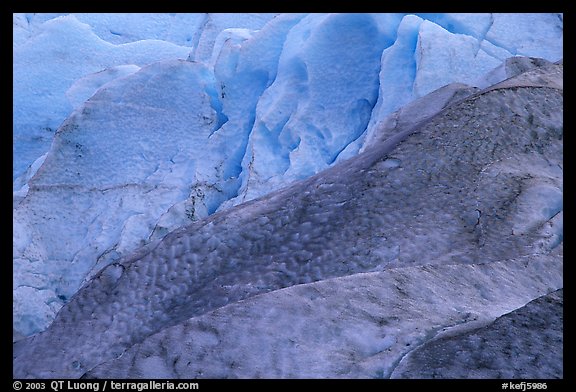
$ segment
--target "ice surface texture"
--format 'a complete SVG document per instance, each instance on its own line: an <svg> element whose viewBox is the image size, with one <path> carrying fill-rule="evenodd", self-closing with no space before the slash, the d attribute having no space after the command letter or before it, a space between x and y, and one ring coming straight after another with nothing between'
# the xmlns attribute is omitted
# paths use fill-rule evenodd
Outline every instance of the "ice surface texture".
<svg viewBox="0 0 576 392"><path fill-rule="evenodd" d="M535 379L563 378L563 290L561 289L532 301L523 307L499 318L492 323L479 329L454 336L438 339L426 344L405 358L392 376L396 378L493 378L516 379L537 378Z"/></svg>
<svg viewBox="0 0 576 392"><path fill-rule="evenodd" d="M87 377L110 378L388 378L403 358L429 340L448 331L466 330L492 321L499 316L525 304L527 300L561 285L561 264L551 257L539 256L481 265L456 265L407 267L326 280L280 290L229 305L161 331L131 348L119 358L100 365L88 373ZM538 345L540 333L557 337L561 322L549 330L543 326L523 338L520 331L491 341L493 345L509 343L514 344L519 337L525 345L522 352L526 357L539 351L525 346L529 343ZM483 366L463 358L455 366L463 373L452 375L464 379L477 373ZM540 364L558 368L563 357L556 351L549 351L549 346L544 342L546 349ZM431 358L411 374L421 378L419 370L434 362L437 351L432 351ZM506 360L512 365L521 366L513 357ZM526 365L526 372L533 371L532 365ZM559 375L540 373L545 377ZM521 347L510 355L521 351Z"/></svg>
<svg viewBox="0 0 576 392"><path fill-rule="evenodd" d="M346 275L359 280L368 271L367 279L384 279L388 288L380 294L372 293L380 284L367 282L366 302L357 306L360 311L372 301L386 308L386 300L397 289L403 314L423 298L429 298L431 310L416 312L425 331L390 334L371 323L367 335L344 336L337 317L316 338L308 333L278 336L280 346L287 347L295 335L319 344L336 339L343 349L366 357L392 349L392 358L350 370L355 357L320 364L313 377L336 375L387 376L403 354L396 342L405 339L411 344L441 329L472 320L486 323L562 286L562 202L562 158L563 114L562 65L551 65L527 73L448 105L438 114L383 141L376 142L359 155L289 187L216 214L182 228L103 269L63 307L48 330L15 344L14 376L19 377L79 377L107 361L119 359L115 374L130 376L157 369L155 376L196 376L201 369L183 363L161 370L167 355L155 353L183 335L191 348L181 355L203 356L210 345L222 344L215 355L222 367L206 370L215 377L298 376L298 367L289 365L290 356L274 358L264 375L260 361L235 372L237 358L245 357L243 350L219 335L210 324L229 312L243 312L254 303L259 312L275 311L257 304L272 295L289 304L293 290L337 290ZM151 340L152 353L139 356L139 343L147 350L147 339L159 339L160 347ZM188 334L186 325L205 331L195 348L194 333ZM314 284L284 291L278 289L325 280L323 288L314 289ZM405 280L422 273L411 286ZM462 294L467 278L470 297ZM123 361L123 353L137 362ZM395 326L411 320L406 316ZM389 313L399 312L390 304ZM364 287L356 280L352 287ZM246 301L238 301L267 293Z"/></svg>
<svg viewBox="0 0 576 392"><path fill-rule="evenodd" d="M419 104L411 101L452 81L485 87L513 75L514 69L501 67L483 79L482 75L513 55L537 55L554 62L562 57L562 18L553 14L279 14L76 14L60 17L56 14L14 14L14 288L14 330L27 336L47 328L57 311L83 283L103 267L179 227L314 174L356 154L377 139L386 139L398 130L432 116L446 104L473 92L475 88L448 87L438 93L432 103ZM558 199L556 190L539 190L548 193Z"/></svg>

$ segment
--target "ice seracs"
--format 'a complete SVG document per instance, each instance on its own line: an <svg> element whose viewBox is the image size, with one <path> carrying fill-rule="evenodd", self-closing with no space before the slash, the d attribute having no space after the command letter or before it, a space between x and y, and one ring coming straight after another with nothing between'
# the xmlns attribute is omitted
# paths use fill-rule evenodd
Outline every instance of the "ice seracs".
<svg viewBox="0 0 576 392"><path fill-rule="evenodd" d="M89 280L58 313L53 323L43 332L14 344L14 377L55 378L88 376L103 364L103 374L124 377L148 374L197 378L205 365L211 377L332 377L388 377L406 354L447 329L462 332L483 326L538 297L562 288L562 264L561 205L563 144L563 65L553 64L520 75L446 105L444 109L413 126L403 127L386 140L377 139L362 153L292 185L184 226L108 265ZM243 328L219 329L249 318L253 312L262 314L249 334L257 338L239 352L238 335L248 335ZM203 65L180 62L158 84L187 78L201 85L192 70ZM300 356L315 358L315 365L302 368L289 362ZM279 317L273 313L282 310L268 305L266 301L295 308ZM338 296L339 288L363 289L355 295ZM325 315L321 329L311 315ZM98 109L94 98L92 112L84 114L86 122ZM164 351L158 341L180 348ZM340 325L343 311L355 312ZM122 81L147 75L141 70ZM343 310L337 312L327 299L331 298ZM269 341L253 330L270 332ZM558 369L559 355L548 360ZM195 363L195 357L206 358L207 365ZM145 160L139 167L144 171L152 166ZM205 109L216 117L206 97ZM213 318L226 321L212 328ZM239 366L236 358L250 358ZM95 95L105 95L110 85ZM150 97L139 95L142 104ZM389 321L381 314L392 314Z"/></svg>
<svg viewBox="0 0 576 392"><path fill-rule="evenodd" d="M434 103L415 100L445 83L462 82L483 88L514 75L512 63L524 69L523 61L539 65L562 58L562 15L549 14L137 14L13 14L14 56L13 164L15 329L26 336L47 328L59 307L66 303L83 281L142 245L154 243L173 230L285 186L330 167L409 126L429 118L445 106L474 92L474 87L453 84L436 92ZM374 251L390 259L398 252L395 244ZM560 238L557 226L549 228L552 244ZM547 60L520 60L516 55L541 56ZM480 76L503 60L507 63L485 77ZM402 161L392 156L387 164L401 169Z"/></svg>
<svg viewBox="0 0 576 392"><path fill-rule="evenodd" d="M271 186L307 177L327 167L335 161L342 150L364 132L377 99L379 60L381 51L389 39L381 34L373 17L369 15L346 14L342 15L310 15L305 18L289 32L279 60L278 73L274 82L260 97L246 155L243 160L242 195L245 200L267 193Z"/></svg>

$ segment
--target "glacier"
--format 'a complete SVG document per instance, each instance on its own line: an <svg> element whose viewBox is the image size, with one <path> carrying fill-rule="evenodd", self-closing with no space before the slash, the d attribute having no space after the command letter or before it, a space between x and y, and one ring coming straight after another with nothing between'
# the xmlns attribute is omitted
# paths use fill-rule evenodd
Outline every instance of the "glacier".
<svg viewBox="0 0 576 392"><path fill-rule="evenodd" d="M44 331L81 288L98 278L103 268L121 264L162 244L165 236L225 212L287 186L306 179L367 152L430 119L449 106L521 73L523 86L558 86L559 79L537 70L550 70L562 57L562 14L141 14L14 14L13 76L13 224L14 340ZM527 236L548 221L541 247L554 250L562 240L562 188L557 179L562 171L562 161L555 165L525 157L506 158L487 167L482 185L494 189L493 176L522 176L529 167L549 180L535 181L518 199L513 234ZM363 262L367 271L398 259L404 240L386 237L386 247L370 241L364 245L374 253ZM456 253L434 245L435 258L478 260L473 247ZM462 213L461 221L472 227L482 218L474 208ZM385 160L378 170L394 170L405 161L396 157ZM528 110L510 102L511 111L525 117ZM548 137L550 123L535 128L536 134ZM295 278L290 284L307 284L309 278ZM427 241L424 228L413 241ZM260 292L260 283L245 293ZM210 250L216 240L204 239ZM354 274L360 271L352 269L337 274ZM310 249L300 251L305 260Z"/></svg>
<svg viewBox="0 0 576 392"><path fill-rule="evenodd" d="M15 343L14 373L16 377L48 378L79 377L276 377L391 377L414 350L453 334L472 334L533 300L562 288L561 206L548 196L562 191L562 65L552 64L526 72L452 103L432 117L371 146L362 153L302 181L182 227L99 271L60 311L47 330ZM548 202L548 208L526 209L536 201ZM515 233L519 221L525 231Z"/></svg>

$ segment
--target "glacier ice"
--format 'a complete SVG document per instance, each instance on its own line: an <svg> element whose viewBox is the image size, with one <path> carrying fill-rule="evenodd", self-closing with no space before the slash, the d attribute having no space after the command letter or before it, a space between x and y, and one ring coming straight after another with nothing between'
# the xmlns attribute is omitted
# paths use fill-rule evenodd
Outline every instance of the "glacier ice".
<svg viewBox="0 0 576 392"><path fill-rule="evenodd" d="M398 28L397 38L391 46L382 51L381 64L379 78L379 93L377 102L370 120L369 129L373 127L376 119L383 119L389 114L395 111L410 101L414 94L413 85L416 76L417 68L415 53L418 40L418 30L423 21L420 17L409 15L402 19L401 23Z"/></svg>
<svg viewBox="0 0 576 392"><path fill-rule="evenodd" d="M522 306L531 299L559 285L561 281L558 264L549 259L538 261L534 259L527 264L525 260L506 263L494 263L486 267L472 266L413 267L361 274L290 287L226 306L158 332L139 344L134 345L119 358L105 362L88 372L88 378L332 378L388 378L403 357L428 339L449 330L462 332L488 324L498 317ZM544 265L554 265L554 273L534 282L533 274ZM504 304L488 298L509 298ZM506 277L510 275L516 276L512 283ZM554 359L556 354L549 353L548 357Z"/></svg>
<svg viewBox="0 0 576 392"><path fill-rule="evenodd" d="M126 76L136 72L141 68L132 64L126 64L107 68L101 71L87 75L76 80L66 92L66 97L74 109L78 108L91 97L99 89L104 85L112 80Z"/></svg>
<svg viewBox="0 0 576 392"><path fill-rule="evenodd" d="M185 14L155 13L74 13L73 16L81 22L89 25L97 36L106 41L116 45L145 40L160 40L170 42L182 46L192 46L201 30L200 27L206 15L189 13Z"/></svg>
<svg viewBox="0 0 576 392"><path fill-rule="evenodd" d="M493 17L494 21L490 28L486 33L485 39L490 41L495 45L503 48L515 55L538 57L556 61L561 58L562 49L563 19L561 14L538 14L526 13L508 14L496 13Z"/></svg>
<svg viewBox="0 0 576 392"><path fill-rule="evenodd" d="M208 13L204 15L196 38L189 59L195 61L205 62L209 61L212 57L215 42L219 34L224 30L232 28L237 28L251 30L258 30L264 27L269 21L274 19L278 15L273 13Z"/></svg>
<svg viewBox="0 0 576 392"><path fill-rule="evenodd" d="M27 233L40 233L45 252L39 257L52 265L52 273L67 278L59 286L62 295L70 297L96 262L104 265L126 251L131 251L142 244L152 231L158 218L173 205L190 197L191 185L213 175L210 171L222 163L219 154L212 154L209 148L197 150L209 136L218 119L210 91L216 89L213 75L203 64L179 60L151 64L139 72L107 84L67 120L59 130L52 147L59 154L49 154L43 164L42 169L28 182L31 189L16 211L14 218ZM27 241L25 247L16 249L18 256L29 260L34 258L34 241ZM20 274L20 263L14 271L22 280L20 284L27 284L26 274ZM216 138L212 149L219 152L220 146ZM71 201L69 190L73 190L75 195ZM70 260L60 264L58 260ZM64 239L66 246L59 245Z"/></svg>
<svg viewBox="0 0 576 392"><path fill-rule="evenodd" d="M413 86L415 96L422 96L453 81L469 84L474 80L499 65L506 57L495 57L485 52L482 48L478 48L478 40L471 36L450 33L441 27L429 21L423 21L419 28L417 45L415 53L417 68ZM439 73L437 69L450 70L450 73L446 72Z"/></svg>
<svg viewBox="0 0 576 392"><path fill-rule="evenodd" d="M67 90L80 78L92 73L101 71L109 67L130 64L141 66L165 59L178 58L185 59L189 53L189 48L178 46L169 42L148 40L121 45L113 45L102 40L92 32L89 26L78 21L73 15L49 20L41 25L38 32L13 50L13 175L14 179L23 174L27 167L37 158L48 151L56 130L71 112L73 107L66 97Z"/></svg>
<svg viewBox="0 0 576 392"><path fill-rule="evenodd" d="M483 88L512 75L510 68L482 75L514 55L539 56L554 62L562 57L562 19L549 14L417 14L140 14L134 17L121 14L14 14L14 106L13 115L14 241L15 332L28 335L46 328L59 308L67 302L84 280L143 245L156 242L173 230L316 173L363 151L376 141L433 114L449 103L475 91L462 85L439 92L435 103L418 106L416 99L448 83L459 82ZM552 247L562 225L548 228ZM390 258L398 252L392 247L377 251Z"/></svg>
<svg viewBox="0 0 576 392"><path fill-rule="evenodd" d="M191 36L198 35L198 40L211 52L215 37L222 30L230 26L234 27L245 26L258 28L275 15L270 14L241 16L234 14L203 15L199 14L184 14L179 17L166 14L81 14L60 16L36 14L32 15L14 14L15 31L19 32L15 40L13 68L14 72L13 86L14 98L14 149L14 179L21 175L33 161L48 150L55 131L76 106L84 101L76 102L80 97L87 98L84 94L79 97L72 96L72 103L67 98L67 92L77 80L90 74L102 72L111 67L134 65L141 66L165 59L186 59L192 50L190 39L181 39L184 30ZM206 22L211 27L199 30Z"/></svg>
<svg viewBox="0 0 576 392"><path fill-rule="evenodd" d="M307 177L327 167L336 160L340 151L364 132L377 98L379 59L381 51L390 38L380 35L375 20L369 15L312 15L305 18L289 32L278 64L278 73L274 82L261 96L256 109L256 118L250 137L247 153L243 161L242 193L244 200L262 195L272 186Z"/></svg>
<svg viewBox="0 0 576 392"><path fill-rule="evenodd" d="M548 228L562 207L555 199L547 209L527 210L525 205L562 189L563 125L562 65L553 64L524 73L452 103L415 126L404 128L384 141L376 139L363 153L292 185L179 228L102 269L63 307L47 330L14 344L14 377L68 377L97 376L99 365L104 373L123 377L142 376L141 371L161 377L200 375L194 357L205 357L209 377L324 376L387 377L406 354L447 329L463 332L491 323L497 317L562 287L562 243L549 247L540 246L549 236ZM192 81L200 82L190 70L204 65L168 62L170 67L182 66ZM297 357L316 363L299 371L298 363L288 362ZM166 65L153 65L112 84L143 76L144 70ZM513 234L516 223L522 223L523 233ZM238 345L238 335L252 344ZM267 342L279 345L270 351ZM110 85L95 95L105 94ZM239 365L237 358L249 358ZM212 108L207 97L205 107ZM154 364L156 373L148 373Z"/></svg>
<svg viewBox="0 0 576 392"><path fill-rule="evenodd" d="M486 379L522 379L526 378L545 379L563 379L563 288L536 299L516 310L500 317L490 324L474 330L433 340L408 355L393 373L391 378L463 378Z"/></svg>

